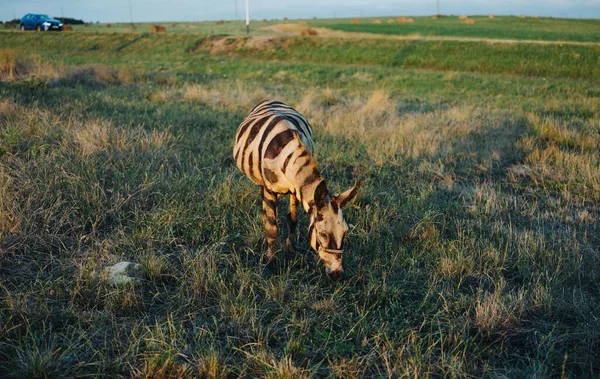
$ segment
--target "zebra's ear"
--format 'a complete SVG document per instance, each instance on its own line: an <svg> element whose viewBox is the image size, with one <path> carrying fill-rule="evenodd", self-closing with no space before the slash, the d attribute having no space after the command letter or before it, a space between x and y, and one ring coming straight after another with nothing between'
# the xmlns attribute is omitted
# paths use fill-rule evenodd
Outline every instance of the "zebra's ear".
<svg viewBox="0 0 600 379"><path fill-rule="evenodd" d="M359 179L354 186L341 194L333 197L332 200L341 208L342 208L357 195L359 189L361 184L360 180Z"/></svg>

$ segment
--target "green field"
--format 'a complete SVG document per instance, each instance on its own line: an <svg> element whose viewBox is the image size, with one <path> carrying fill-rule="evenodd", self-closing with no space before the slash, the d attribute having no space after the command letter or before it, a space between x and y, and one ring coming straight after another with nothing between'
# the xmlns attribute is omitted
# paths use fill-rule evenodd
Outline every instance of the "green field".
<svg viewBox="0 0 600 379"><path fill-rule="evenodd" d="M467 25L456 17L444 16L435 20L428 17L415 17L413 23L388 23L388 20L396 20L396 18L383 17L378 19L382 24L374 24L375 19L365 19L358 25L351 24L349 20L327 20L315 22L313 24L344 31L352 32L400 35L419 34L423 36L446 36L501 39L556 41L600 42L600 21L596 19L583 19L579 20L547 18L496 17L491 19L486 16L473 16L474 24Z"/></svg>
<svg viewBox="0 0 600 379"><path fill-rule="evenodd" d="M598 377L600 367L600 45L493 43L481 41L400 40L362 36L335 38L280 35L270 30L253 30L253 38L245 38L237 23L180 24L162 36L145 33L149 25L77 27L73 33L52 34L0 32L0 377L327 377ZM257 265L266 248L258 188L239 173L231 156L235 129L253 106L265 97L286 100L307 116L315 131L317 163L334 193L362 180L362 191L344 213L351 228L344 263L348 278L337 285L326 278L322 265L307 268L307 215L300 213L299 255L284 260L275 274L263 276ZM596 41L594 20L476 19L473 37L553 40ZM101 277L104 268L122 261L140 262L143 276L133 283L112 287ZM363 18L358 26L342 20L308 20L308 25L372 33L410 25L375 25ZM415 18L422 35L436 35L465 36L444 17L437 29L424 26L435 20ZM489 20L521 28L523 37L498 35L482 26ZM285 203L280 209L280 231L285 232Z"/></svg>

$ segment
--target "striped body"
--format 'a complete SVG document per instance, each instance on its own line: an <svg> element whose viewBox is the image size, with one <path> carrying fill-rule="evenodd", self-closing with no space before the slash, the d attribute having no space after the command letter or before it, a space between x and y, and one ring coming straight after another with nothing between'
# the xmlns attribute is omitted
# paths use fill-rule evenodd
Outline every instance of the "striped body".
<svg viewBox="0 0 600 379"><path fill-rule="evenodd" d="M340 208L356 194L357 186L338 197L329 196L325 180L320 175L313 157L314 150L313 131L307 120L290 106L279 101L265 100L254 107L238 128L235 138L233 153L237 166L248 178L261 187L263 215L267 237L268 249L266 258L271 261L275 252L274 244L277 234L277 204L280 195L290 194L290 212L288 216L289 234L287 240L288 250L293 250L297 220L297 203L300 202L305 211L310 215L310 243L325 264L329 276L341 276L341 256L343 239L348 229L344 221Z"/></svg>
<svg viewBox="0 0 600 379"><path fill-rule="evenodd" d="M234 148L234 158L239 169L250 179L255 183L274 193L283 194L292 193L302 202L302 193L296 193L296 185L307 191L306 185L313 184L320 176L317 171L312 156L314 152L313 131L307 120L291 107L281 102L267 100L260 103L254 108L240 126L236 134L236 142ZM301 183L296 183L301 177L308 180ZM308 212L308 203L304 208Z"/></svg>

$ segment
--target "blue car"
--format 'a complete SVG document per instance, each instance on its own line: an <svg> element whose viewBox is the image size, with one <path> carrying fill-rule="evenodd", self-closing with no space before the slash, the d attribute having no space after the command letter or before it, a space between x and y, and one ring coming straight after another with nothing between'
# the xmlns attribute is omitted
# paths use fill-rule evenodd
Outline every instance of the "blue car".
<svg viewBox="0 0 600 379"><path fill-rule="evenodd" d="M23 31L27 30L46 31L63 31L63 23L47 15L39 14L28 14L21 18L20 23L20 30Z"/></svg>

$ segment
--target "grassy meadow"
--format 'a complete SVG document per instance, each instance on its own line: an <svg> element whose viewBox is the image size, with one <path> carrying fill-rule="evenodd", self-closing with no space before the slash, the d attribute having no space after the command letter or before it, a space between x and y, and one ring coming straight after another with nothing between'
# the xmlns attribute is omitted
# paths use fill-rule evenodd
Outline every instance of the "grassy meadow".
<svg viewBox="0 0 600 379"><path fill-rule="evenodd" d="M39 378L93 376L151 378L178 377L341 377L598 377L600 365L600 46L470 41L398 40L360 36L344 38L278 35L271 30L254 30L251 39L243 36L238 24L198 23L159 35L145 33L146 25L131 29L94 25L68 33L0 32L0 377ZM258 188L239 173L231 156L236 127L256 103L265 98L277 98L293 104L314 126L318 165L334 193L362 180L361 192L345 212L350 231L344 261L347 279L339 284L328 281L320 264L308 267L307 215L300 213L299 254L284 261L274 275L263 276L257 265L266 248ZM496 18L489 22L529 26L522 39L596 41L598 21ZM142 264L143 278L115 287L102 280L102 269L124 260ZM349 20L308 20L306 25L374 34L370 27L399 28L409 25L375 24L363 18L360 25L351 25ZM442 30L451 20L414 19L422 35L442 32L426 27L439 20ZM482 27L480 37L493 38L476 17L476 24L457 27L447 35L462 37L462 28ZM280 232L285 233L285 200L280 206Z"/></svg>

